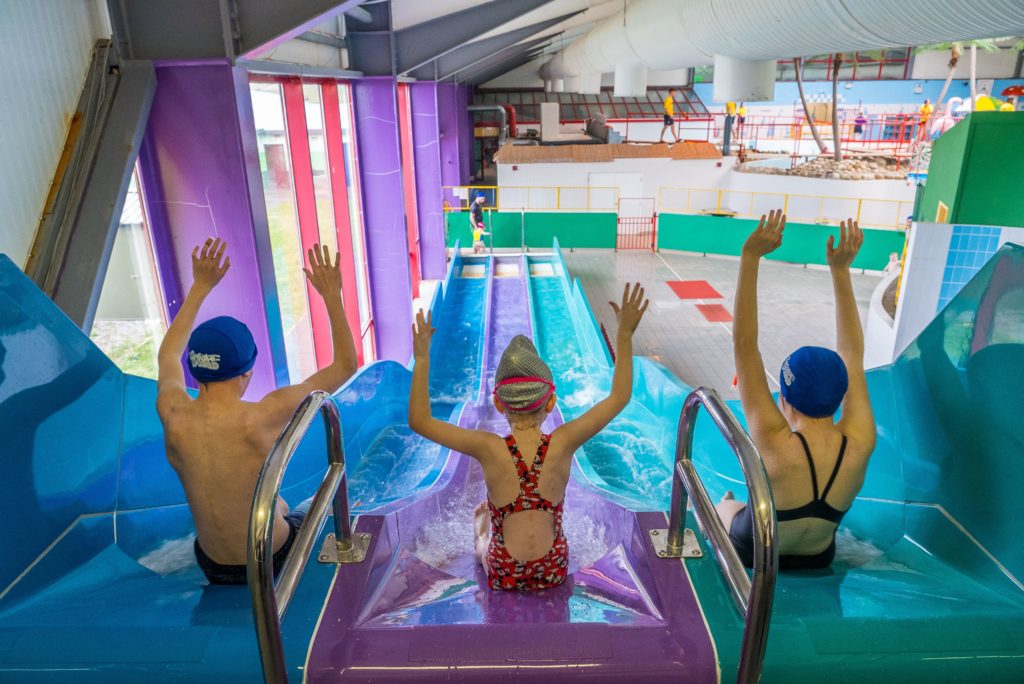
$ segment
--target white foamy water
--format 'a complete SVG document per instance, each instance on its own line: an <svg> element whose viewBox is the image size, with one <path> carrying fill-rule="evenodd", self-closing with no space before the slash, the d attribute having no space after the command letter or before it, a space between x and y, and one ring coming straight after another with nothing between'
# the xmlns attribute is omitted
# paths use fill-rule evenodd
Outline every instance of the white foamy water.
<svg viewBox="0 0 1024 684"><path fill-rule="evenodd" d="M835 562L855 568L857 567L874 570L881 570L917 574L922 574L904 564L887 559L883 550L867 541L858 539L847 528L840 528L836 534L836 549Z"/></svg>
<svg viewBox="0 0 1024 684"><path fill-rule="evenodd" d="M421 560L438 569L455 574L465 572L476 563L475 549L474 512L483 499L483 494L469 493L464 489L460 497L448 501L439 513L438 517L428 522L419 530L414 543L413 552ZM591 564L605 555L610 550L605 540L608 526L580 511L575 510L565 514L563 520L564 533L569 543L570 563L573 569Z"/></svg>
<svg viewBox="0 0 1024 684"><path fill-rule="evenodd" d="M193 548L195 537L194 533L185 537L167 541L159 547L140 558L138 562L149 570L161 575L166 575L186 569L195 562Z"/></svg>

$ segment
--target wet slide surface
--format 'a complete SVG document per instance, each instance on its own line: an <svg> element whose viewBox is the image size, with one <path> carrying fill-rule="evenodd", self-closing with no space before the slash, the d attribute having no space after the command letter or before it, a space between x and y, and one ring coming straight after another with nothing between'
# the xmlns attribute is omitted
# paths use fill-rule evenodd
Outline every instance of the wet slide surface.
<svg viewBox="0 0 1024 684"><path fill-rule="evenodd" d="M362 516L358 527L375 535L373 561L340 568L310 652L306 670L308 682L384 680L401 676L452 681L559 681L584 675L597 680L621 679L643 671L646 681L716 681L715 654L698 603L681 564L659 562L647 541L647 529L664 525L663 515L638 516L583 487L573 478L566 496L565 531L570 543L570 578L558 588L530 595L487 590L484 573L473 552L473 511L486 495L479 466L465 455L454 454L446 469L446 485L388 516ZM518 256L512 261L499 260L488 290L487 332L482 364L484 381L476 401L464 410L460 424L504 434L509 428L491 402L494 369L507 342L516 334L531 334L531 301L523 275L525 262ZM554 415L549 431L562 420Z"/></svg>

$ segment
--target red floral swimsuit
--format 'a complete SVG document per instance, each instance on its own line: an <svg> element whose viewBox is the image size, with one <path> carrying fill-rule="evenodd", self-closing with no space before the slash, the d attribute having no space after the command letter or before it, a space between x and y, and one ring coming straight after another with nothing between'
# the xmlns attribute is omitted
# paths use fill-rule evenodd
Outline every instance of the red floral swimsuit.
<svg viewBox="0 0 1024 684"><path fill-rule="evenodd" d="M488 501L491 520L491 537L486 559L488 582L492 589L511 590L538 590L557 586L564 581L568 573L568 545L562 529L563 502L556 504L541 497L538 488L540 470L546 456L551 435L542 435L538 451L532 466L528 468L522 458L514 437L510 435L504 438L520 478L520 493L513 502L500 508ZM526 510L546 511L553 514L555 526L555 539L550 550L542 558L526 561L515 560L507 551L503 537L503 522L509 515Z"/></svg>

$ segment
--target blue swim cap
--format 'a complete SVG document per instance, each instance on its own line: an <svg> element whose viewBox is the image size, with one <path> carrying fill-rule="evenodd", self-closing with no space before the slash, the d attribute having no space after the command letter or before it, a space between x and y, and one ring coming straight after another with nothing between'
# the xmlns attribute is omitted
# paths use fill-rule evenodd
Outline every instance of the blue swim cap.
<svg viewBox="0 0 1024 684"><path fill-rule="evenodd" d="M209 320L199 325L191 334L188 345L188 364L192 375L200 384L228 380L243 374L252 368L256 360L257 350L252 334L245 324L229 316L221 316Z"/></svg>
<svg viewBox="0 0 1024 684"><path fill-rule="evenodd" d="M837 411L848 388L848 374L844 363L836 352L822 347L804 346L790 354L782 365L780 373L780 389L782 397L798 411L810 417L817 418L831 416Z"/></svg>
<svg viewBox="0 0 1024 684"><path fill-rule="evenodd" d="M477 192L475 196L475 199L486 199L486 197L485 193L481 192Z"/></svg>

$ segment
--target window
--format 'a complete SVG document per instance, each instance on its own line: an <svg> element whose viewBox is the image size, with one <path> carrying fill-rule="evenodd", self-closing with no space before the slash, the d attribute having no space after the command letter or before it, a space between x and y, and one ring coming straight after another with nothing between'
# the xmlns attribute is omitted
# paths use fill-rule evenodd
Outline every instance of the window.
<svg viewBox="0 0 1024 684"><path fill-rule="evenodd" d="M324 306L307 283L303 271L307 249L317 242L341 253L342 295L350 328L363 342L357 345L361 364L374 359L372 320L366 264L351 105L348 85L334 81L303 81L295 77L267 80L257 76L250 85L268 215L268 224L285 341L289 378L296 383L333 359L329 321ZM338 161L332 163L332 155L338 155Z"/></svg>
<svg viewBox="0 0 1024 684"><path fill-rule="evenodd" d="M125 200L90 337L114 362L124 372L155 379L158 375L157 352L167 326L164 316L163 301L148 226L143 209L137 178L133 175Z"/></svg>
<svg viewBox="0 0 1024 684"><path fill-rule="evenodd" d="M346 84L339 84L338 90L341 136L345 165L345 178L348 192L353 259L358 301L359 329L362 342L363 362L367 363L375 359L374 352L372 310L369 295L368 268L366 259L356 146L355 129L350 87Z"/></svg>
<svg viewBox="0 0 1024 684"><path fill-rule="evenodd" d="M290 379L294 382L310 376L316 369L313 340L306 286L303 270L304 252L300 236L290 151L284 114L281 83L251 83L251 93L268 218L268 226Z"/></svg>

